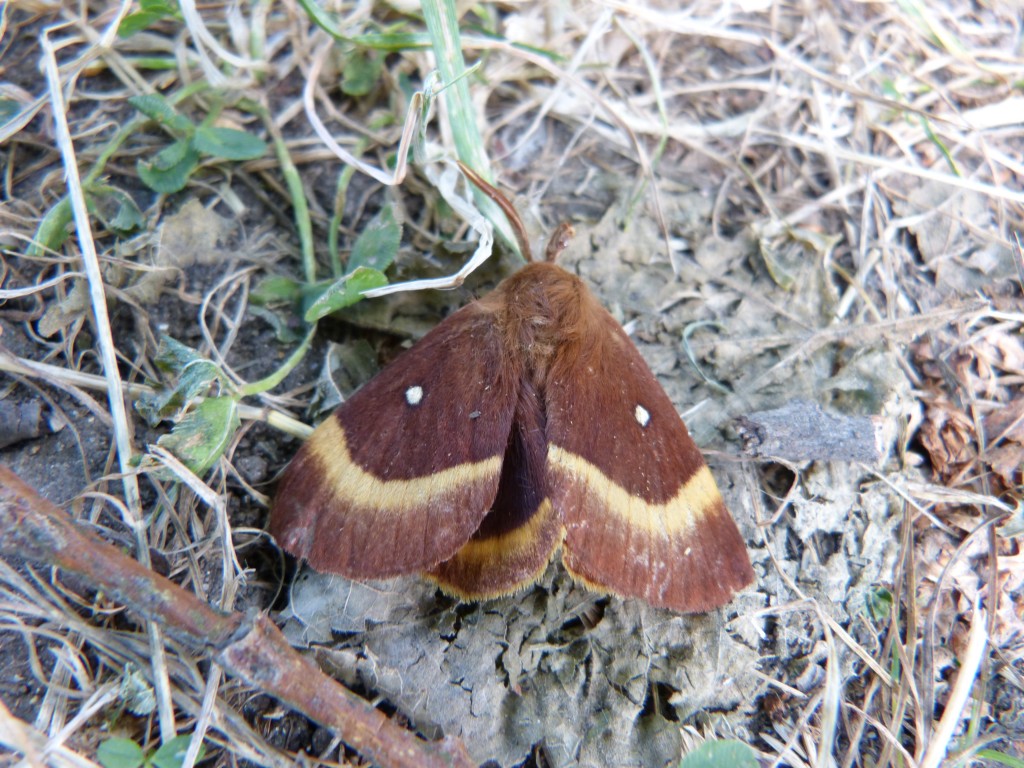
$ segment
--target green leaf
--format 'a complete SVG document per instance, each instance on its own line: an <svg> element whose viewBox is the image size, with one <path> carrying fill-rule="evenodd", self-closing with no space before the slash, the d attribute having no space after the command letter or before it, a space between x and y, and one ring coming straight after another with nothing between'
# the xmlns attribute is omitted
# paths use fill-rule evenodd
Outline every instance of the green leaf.
<svg viewBox="0 0 1024 768"><path fill-rule="evenodd" d="M299 330L293 326L294 317L292 308L297 308L305 292L305 286L290 278L276 276L262 279L252 290L249 296L250 304L248 310L249 314L263 319L273 327L277 340L283 343L292 344L301 338ZM287 309L281 310L281 306Z"/></svg>
<svg viewBox="0 0 1024 768"><path fill-rule="evenodd" d="M36 258L58 252L70 234L69 226L74 218L69 199L65 197L50 208L40 223L32 239L32 243L28 250L27 255L31 258Z"/></svg>
<svg viewBox="0 0 1024 768"><path fill-rule="evenodd" d="M153 755L150 760L151 764L157 768L180 768L182 764L191 740L191 735L179 735L162 745ZM201 759L205 753L205 747L201 745L197 759Z"/></svg>
<svg viewBox="0 0 1024 768"><path fill-rule="evenodd" d="M3 126L14 120L22 111L22 106L17 100L5 98L0 98L0 126Z"/></svg>
<svg viewBox="0 0 1024 768"><path fill-rule="evenodd" d="M144 29L164 19L171 19L180 20L182 17L177 6L164 0L140 0L140 11L127 15L122 21L118 29L118 36L124 38Z"/></svg>
<svg viewBox="0 0 1024 768"><path fill-rule="evenodd" d="M140 9L149 12L162 12L168 15L172 15L180 18L181 14L177 3L164 0L140 0Z"/></svg>
<svg viewBox="0 0 1024 768"><path fill-rule="evenodd" d="M430 36L424 32L408 33L394 31L383 33L373 33L355 36L351 38L352 42L364 47L387 52L396 52L408 50L429 48L430 44Z"/></svg>
<svg viewBox="0 0 1024 768"><path fill-rule="evenodd" d="M875 587L867 592L865 596L866 609L870 617L876 622L880 623L888 620L894 600L892 592L884 587Z"/></svg>
<svg viewBox="0 0 1024 768"><path fill-rule="evenodd" d="M361 293L366 290L387 285L387 278L383 273L377 270L365 267L360 267L329 286L307 309L304 316L305 322L312 323L337 310L351 305L362 299Z"/></svg>
<svg viewBox="0 0 1024 768"><path fill-rule="evenodd" d="M382 272L390 266L397 254L401 239L402 227L395 217L394 206L386 205L366 226L356 240L347 265L349 273L362 267L366 267Z"/></svg>
<svg viewBox="0 0 1024 768"><path fill-rule="evenodd" d="M1024 768L1024 760L1012 756L996 750L985 749L980 751L974 756L980 759L989 760L1013 768Z"/></svg>
<svg viewBox="0 0 1024 768"><path fill-rule="evenodd" d="M267 144L258 137L243 131L229 128L212 126L199 126L193 138L193 147L201 153L228 160L247 160L256 159L263 156L267 150Z"/></svg>
<svg viewBox="0 0 1024 768"><path fill-rule="evenodd" d="M678 768L759 768L756 752L746 744L737 740L718 740L704 742L700 747L684 756L680 763Z"/></svg>
<svg viewBox="0 0 1024 768"><path fill-rule="evenodd" d="M188 140L179 140L159 153L151 164L140 159L137 164L137 172L144 183L154 191L164 194L172 194L183 189L198 165L199 156Z"/></svg>
<svg viewBox="0 0 1024 768"><path fill-rule="evenodd" d="M382 67L383 60L371 51L363 49L354 49L344 63L342 83L342 91L349 96L362 96L368 94L379 80Z"/></svg>
<svg viewBox="0 0 1024 768"><path fill-rule="evenodd" d="M165 171L177 167L190 158L190 156L195 156L198 161L197 153L189 140L177 140L160 151L153 159L152 164L157 170Z"/></svg>
<svg viewBox="0 0 1024 768"><path fill-rule="evenodd" d="M250 304L247 311L251 315L262 319L273 328L276 340L284 344L292 345L302 338L300 333L289 324L289 318L267 307Z"/></svg>
<svg viewBox="0 0 1024 768"><path fill-rule="evenodd" d="M117 737L109 739L100 744L96 753L97 760L106 768L137 768L142 765L145 759L145 755L141 747L129 739Z"/></svg>
<svg viewBox="0 0 1024 768"><path fill-rule="evenodd" d="M306 12L312 21L337 40L342 41L346 41L347 37L341 33L335 20L335 14L328 13L314 0L298 0L299 4Z"/></svg>
<svg viewBox="0 0 1024 768"><path fill-rule="evenodd" d="M121 235L127 235L145 226L145 219L132 198L124 191L112 186L101 185L92 187L87 190L87 200L90 212L97 216L109 230Z"/></svg>
<svg viewBox="0 0 1024 768"><path fill-rule="evenodd" d="M162 436L156 443L172 453L197 475L203 476L223 453L240 424L236 402L231 396L206 398L175 425L170 434Z"/></svg>
<svg viewBox="0 0 1024 768"><path fill-rule="evenodd" d="M303 288L299 282L290 278L279 276L273 276L261 280L251 291L249 297L250 302L262 306L295 302L301 297Z"/></svg>
<svg viewBox="0 0 1024 768"><path fill-rule="evenodd" d="M169 336L165 335L160 338L160 343L153 361L161 371L176 375L180 374L189 364L206 359L195 349Z"/></svg>
<svg viewBox="0 0 1024 768"><path fill-rule="evenodd" d="M135 403L136 410L152 427L164 420L178 417L199 397L205 396L209 390L210 384L220 378L220 372L216 365L209 361L203 361L190 367L173 386L160 389L152 395L142 395Z"/></svg>
<svg viewBox="0 0 1024 768"><path fill-rule="evenodd" d="M122 38L126 38L138 32L148 28L158 22L166 18L166 14L155 12L150 12L140 11L125 16L118 28L118 36Z"/></svg>
<svg viewBox="0 0 1024 768"><path fill-rule="evenodd" d="M130 97L128 101L132 106L147 117L179 134L189 135L195 130L195 126L184 116L178 113L163 95L154 93Z"/></svg>
<svg viewBox="0 0 1024 768"><path fill-rule="evenodd" d="M135 404L136 409L153 427L165 419L177 417L198 398L207 394L212 383L221 379L220 369L212 362L203 357L195 350L169 337L163 336L155 358L156 366L174 382L171 386L162 388L152 395L142 395Z"/></svg>
<svg viewBox="0 0 1024 768"><path fill-rule="evenodd" d="M305 287L297 281L279 276L272 278L266 278L258 283L249 294L249 313L257 317L261 317L273 328L274 334L278 340L287 344L293 344L301 338L299 331L291 325L295 317L292 313L293 307L297 307L305 292ZM288 306L283 313L274 307Z"/></svg>
<svg viewBox="0 0 1024 768"><path fill-rule="evenodd" d="M167 101L161 94L153 93L133 96L128 99L128 103L147 117L158 122L165 122L174 118L177 114Z"/></svg>

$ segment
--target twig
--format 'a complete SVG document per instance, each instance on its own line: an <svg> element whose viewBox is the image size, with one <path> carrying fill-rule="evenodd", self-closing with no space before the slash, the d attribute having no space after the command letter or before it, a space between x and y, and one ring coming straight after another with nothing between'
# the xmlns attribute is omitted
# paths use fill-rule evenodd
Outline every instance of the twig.
<svg viewBox="0 0 1024 768"><path fill-rule="evenodd" d="M0 463L0 553L25 558L74 573L163 627L167 634L197 652L204 653L230 673L275 696L336 733L346 744L385 768L469 768L474 765L459 740L447 739L439 743L426 743L388 719L384 714L322 673L314 663L291 648L287 640L267 616L220 612L100 539L80 529L63 511L41 497L5 466Z"/></svg>

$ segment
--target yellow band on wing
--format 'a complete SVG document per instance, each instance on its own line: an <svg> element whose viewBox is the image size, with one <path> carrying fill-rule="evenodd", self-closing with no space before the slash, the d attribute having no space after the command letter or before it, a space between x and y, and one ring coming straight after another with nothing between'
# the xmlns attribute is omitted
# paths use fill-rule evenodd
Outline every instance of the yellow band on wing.
<svg viewBox="0 0 1024 768"><path fill-rule="evenodd" d="M457 551L456 557L463 563L490 563L513 559L530 553L543 538L545 526L550 525L550 519L553 513L550 501L545 499L526 524L500 535L481 539L471 539ZM561 537L552 537L554 542L549 548L544 566L561 543Z"/></svg>
<svg viewBox="0 0 1024 768"><path fill-rule="evenodd" d="M554 554L562 544L564 537L564 528L552 519L554 512L550 501L545 499L527 523L512 531L496 536L469 541L461 547L453 558L432 572L424 574L446 592L464 600L485 600L512 594L526 588L536 582L544 572Z"/></svg>
<svg viewBox="0 0 1024 768"><path fill-rule="evenodd" d="M614 482L596 466L579 456L554 445L548 445L548 463L552 466L574 478L585 486L589 494L601 500L602 506L623 520L627 525L650 533L669 537L693 530L703 516L712 512L722 504L720 493L710 470L703 464L687 482L682 484L674 497L663 503L650 503L630 493Z"/></svg>
<svg viewBox="0 0 1024 768"><path fill-rule="evenodd" d="M334 417L330 417L317 428L309 439L306 447L320 468L327 485L352 506L373 509L382 513L395 512L407 512L416 508L429 507L435 499L449 498L470 485L489 480L495 480L500 472L502 456L495 456L481 461L462 463L426 476L403 480L382 480L358 466L352 459L348 449L344 430Z"/></svg>

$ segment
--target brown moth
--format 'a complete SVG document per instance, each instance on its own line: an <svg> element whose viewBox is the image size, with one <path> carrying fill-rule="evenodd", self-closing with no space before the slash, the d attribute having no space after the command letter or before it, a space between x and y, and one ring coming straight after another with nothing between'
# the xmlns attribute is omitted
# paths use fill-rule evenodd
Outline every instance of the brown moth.
<svg viewBox="0 0 1024 768"><path fill-rule="evenodd" d="M357 579L378 579L422 571L448 592L468 601L510 594L535 582L558 551L571 576L594 590L643 599L653 605L688 613L718 608L754 579L745 545L704 460L674 406L627 335L578 277L551 263L565 243L561 230L548 248L548 261L528 264L486 296L455 312L354 394L315 431L285 471L272 511L270 532L287 551L308 561L314 569ZM474 178L492 196L498 192Z"/></svg>

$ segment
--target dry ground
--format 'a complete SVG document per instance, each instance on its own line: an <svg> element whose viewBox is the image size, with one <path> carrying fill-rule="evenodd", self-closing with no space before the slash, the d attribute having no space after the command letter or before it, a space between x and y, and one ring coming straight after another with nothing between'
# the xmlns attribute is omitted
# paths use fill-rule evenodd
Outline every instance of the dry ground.
<svg viewBox="0 0 1024 768"><path fill-rule="evenodd" d="M326 4L321 27L295 2L153 6L133 33L116 36L117 5L33 1L0 8L0 154L4 169L0 237L0 461L99 535L223 610L265 609L323 668L425 738L458 735L474 761L509 765L670 765L706 738L738 737L774 766L1024 764L1024 519L1020 510L1024 451L1024 270L1019 241L1024 205L1024 38L1021 3L874 3L508 3L459 7L471 111L482 151L536 240L568 218L579 233L560 263L581 275L629 330L703 449L750 548L757 582L716 614L683 617L577 588L556 565L527 593L478 605L458 605L414 578L368 588L292 571L263 533L276 476L296 449L297 419L314 420L390 355L516 266L504 246L456 292L413 292L363 302L322 323L304 356L299 289L347 262L359 234L388 214L405 224L390 279L452 274L470 257L477 237L437 188L465 125L438 99L400 185L386 186L406 123L435 65L417 3ZM85 766L113 734L149 748L177 732L206 740L208 764L289 765L296 750L331 765L358 759L329 732L160 633L103 588L10 554L0 565L0 740L16 758ZM199 127L233 128L268 142L265 150L182 143L169 165L200 149L178 192L153 192L152 158ZM181 437L201 395L234 416ZM127 99L159 92L180 118L146 119ZM163 334L199 351L189 368L160 354ZM71 200L89 203L91 229L73 223ZM194 388L176 400L153 400L184 377ZM110 382L127 393L128 412L107 405ZM842 439L841 429L868 424L868 438ZM773 423L756 414L782 408L791 416ZM82 181L66 178L72 150ZM839 421L815 421L812 402Z"/></svg>

